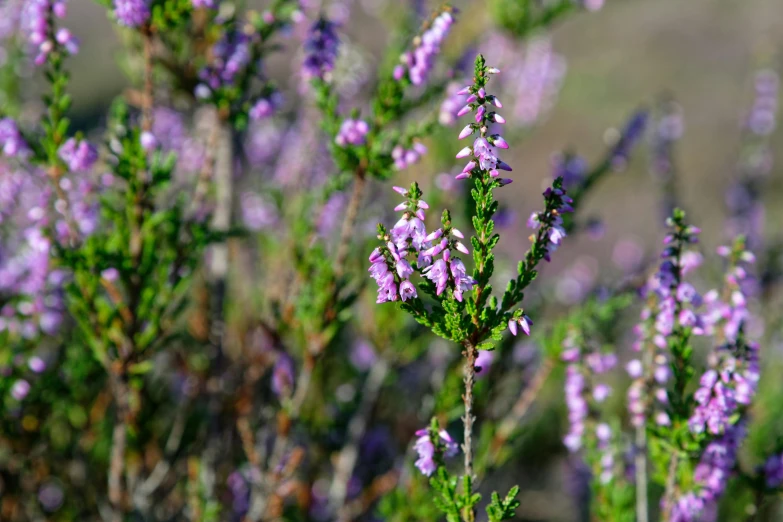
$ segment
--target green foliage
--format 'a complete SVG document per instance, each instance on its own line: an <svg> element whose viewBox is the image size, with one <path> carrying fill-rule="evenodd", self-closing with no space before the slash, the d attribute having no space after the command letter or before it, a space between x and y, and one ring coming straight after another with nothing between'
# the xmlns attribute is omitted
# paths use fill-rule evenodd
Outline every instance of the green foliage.
<svg viewBox="0 0 783 522"><path fill-rule="evenodd" d="M516 498L519 492L519 487L514 485L502 501L497 493L493 492L491 496L491 502L487 505L486 509L490 522L499 522L505 520L510 520L514 518L516 509L521 504Z"/></svg>

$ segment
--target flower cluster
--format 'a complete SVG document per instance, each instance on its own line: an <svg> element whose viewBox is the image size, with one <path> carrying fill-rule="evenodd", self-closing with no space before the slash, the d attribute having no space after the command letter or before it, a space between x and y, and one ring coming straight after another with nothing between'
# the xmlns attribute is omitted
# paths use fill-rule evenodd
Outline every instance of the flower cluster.
<svg viewBox="0 0 783 522"><path fill-rule="evenodd" d="M20 26L37 54L34 61L38 65L42 65L50 53L55 50L55 44L61 44L70 54L75 54L78 50L78 42L67 29L60 29L55 35L51 14L61 19L65 18L67 10L65 0L31 0L26 2L21 14Z"/></svg>
<svg viewBox="0 0 783 522"><path fill-rule="evenodd" d="M96 148L86 140L78 140L74 138L69 138L60 148L58 152L59 157L65 162L70 172L81 173L90 171L92 167L98 159L98 153Z"/></svg>
<svg viewBox="0 0 783 522"><path fill-rule="evenodd" d="M366 136L369 132L369 125L363 120L350 118L343 121L341 125L338 133L335 139L335 143L341 147L345 147L349 145L360 146L365 144L366 140Z"/></svg>
<svg viewBox="0 0 783 522"><path fill-rule="evenodd" d="M746 429L743 422L728 427L722 435L709 443L706 447L699 462L694 471L694 478L697 488L680 496L673 504L670 521L675 522L692 522L703 520L702 515L709 506L716 504L726 487L735 465L739 446L744 438Z"/></svg>
<svg viewBox="0 0 783 522"><path fill-rule="evenodd" d="M699 389L693 395L697 404L688 424L692 432L699 433L706 431L712 435L720 435L729 427L740 407L749 405L756 391L760 375L757 344L745 340L741 329L749 316L741 284L747 275L744 265L753 261L752 254L744 250L741 240L733 250L726 247L719 248L719 253L730 258L730 265L725 277L724 300L715 289L705 295L706 311L703 317L707 330L723 340L710 356L710 368L701 377Z"/></svg>
<svg viewBox="0 0 783 522"><path fill-rule="evenodd" d="M566 232L563 226L562 213L574 212L571 203L573 203L572 199L568 197L563 189L548 187L544 193L545 198L549 199L553 197L559 200L560 203L557 208L549 212L533 212L527 222L527 226L534 230L540 230L544 232L546 244L547 252L544 257L549 262L551 254L555 252L566 236Z"/></svg>
<svg viewBox="0 0 783 522"><path fill-rule="evenodd" d="M175 174L182 180L191 180L192 176L184 176L201 170L205 157L205 146L189 131L182 113L167 107L161 106L155 108L153 115L152 133L159 144L162 151L176 153L177 159Z"/></svg>
<svg viewBox="0 0 783 522"><path fill-rule="evenodd" d="M465 106L457 112L458 118L474 111L474 122L469 124L459 133L459 139L466 139L478 131L479 135L474 141L472 146L466 146L457 153L456 159L471 158L455 179L465 179L474 176L481 176L484 171L492 178L496 178L500 187L512 182L512 179L499 178L499 170L512 171L511 167L497 156L496 148L503 149L508 149L509 145L503 137L498 134L488 135L490 123L505 123L505 119L493 110L488 108L490 103L493 107L501 108L502 104L496 96L487 93L483 87L477 89L473 86L467 86L458 92L468 96ZM496 69L489 68L488 72L493 73L500 72Z"/></svg>
<svg viewBox="0 0 783 522"><path fill-rule="evenodd" d="M61 321L63 307L61 287L66 275L61 271L53 268L50 257L52 242L43 229L49 225L45 210L51 206L51 190L47 187L43 189L36 179L41 173L16 171L0 164L0 192L4 192L2 198L3 209L0 220L7 228L8 236L4 237L5 252L0 253L0 296L13 295L16 299L8 300L0 310L0 331L27 339L34 338L40 331L50 335L55 333Z"/></svg>
<svg viewBox="0 0 783 522"><path fill-rule="evenodd" d="M667 351L669 337L679 328L697 334L703 333L702 322L694 310L701 305L702 298L691 284L684 281L684 276L700 265L702 257L687 247L698 242L699 228L683 224L684 215L677 213L674 218L668 218L667 223L671 230L664 239L665 248L662 254L663 259L657 272L651 276L642 290L647 302L641 313L641 323L634 328L637 338L633 346L634 350L643 354L642 359L633 359L627 365L627 371L634 380L628 390L628 406L634 426L642 426L650 409L649 398L652 394L660 408L655 415L655 423L664 427L671 423L670 415L664 410L669 401L666 386L671 376L670 363Z"/></svg>
<svg viewBox="0 0 783 522"><path fill-rule="evenodd" d="M228 30L212 48L212 62L199 72L199 77L202 82L196 89L196 94L202 98L208 98L210 90L216 91L223 87L229 86L235 83L237 76L249 65L251 58L250 37L242 32L235 30Z"/></svg>
<svg viewBox="0 0 783 522"><path fill-rule="evenodd" d="M0 121L0 146L4 156L12 158L17 157L22 158L26 156L30 150L20 131L16 121L10 118L2 118Z"/></svg>
<svg viewBox="0 0 783 522"><path fill-rule="evenodd" d="M414 449L419 456L414 465L426 476L430 476L434 473L438 466L438 461L443 457L453 457L458 453L459 449L457 444L445 430L441 430L430 428L417 430L415 434L417 438L414 444Z"/></svg>
<svg viewBox="0 0 783 522"><path fill-rule="evenodd" d="M322 17L317 20L310 29L304 47L306 54L302 67L302 73L305 78L310 79L317 78L321 80L327 80L334 67L338 53L339 41L336 30L338 25Z"/></svg>
<svg viewBox="0 0 783 522"><path fill-rule="evenodd" d="M433 18L425 27L423 33L414 39L412 50L403 54L400 59L402 63L396 67L393 74L396 80L400 80L407 75L413 85L421 85L425 83L435 63L435 59L440 51L440 46L447 36L454 21L454 10L448 7Z"/></svg>
<svg viewBox="0 0 783 522"><path fill-rule="evenodd" d="M404 212L402 217L388 233L383 226L379 226L379 238L386 244L375 249L370 257L371 266L369 270L379 287L377 303L396 301L398 297L403 301L417 297L418 293L410 278L417 271L434 284L436 295L441 295L448 287L452 288L454 297L459 301L463 301L463 293L472 290L475 280L467 274L467 270L461 259L451 254L453 249L465 254L469 253L467 247L459 241L465 236L451 225L448 212L443 212L442 227L428 234L424 226L425 210L430 207L421 198L421 192L415 182L409 190L399 187L394 187L395 191L406 197L406 201L397 206L396 210ZM408 261L408 257L415 258L415 267Z"/></svg>
<svg viewBox="0 0 783 522"><path fill-rule="evenodd" d="M262 97L255 101L248 113L251 120L257 121L269 118L274 115L275 112L281 103L280 94L275 92L270 97Z"/></svg>
<svg viewBox="0 0 783 522"><path fill-rule="evenodd" d="M148 21L150 16L149 0L114 0L114 13L118 23L121 25L132 28L140 27Z"/></svg>
<svg viewBox="0 0 783 522"><path fill-rule="evenodd" d="M410 149L406 149L400 145L395 146L392 151L391 155L394 160L395 168L398 170L402 170L417 163L423 155L427 152L427 147L420 142L414 141Z"/></svg>
<svg viewBox="0 0 783 522"><path fill-rule="evenodd" d="M569 431L563 441L566 447L572 452L578 451L582 446L582 441L591 412L591 404L599 404L605 401L611 392L609 385L595 382L595 376L606 373L616 366L617 358L615 354L610 352L603 353L583 340L576 330L571 330L562 345L565 349L561 357L567 364L564 390L569 422ZM602 424L595 427L599 442L603 442L608 450L608 443L611 438L611 430L608 425Z"/></svg>

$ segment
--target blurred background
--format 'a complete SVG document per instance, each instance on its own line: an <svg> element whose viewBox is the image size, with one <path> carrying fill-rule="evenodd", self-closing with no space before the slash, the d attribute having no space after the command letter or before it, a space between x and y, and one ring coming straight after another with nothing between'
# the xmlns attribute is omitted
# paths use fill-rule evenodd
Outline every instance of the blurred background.
<svg viewBox="0 0 783 522"><path fill-rule="evenodd" d="M438 76L462 85L477 51L501 69L496 91L506 107L508 151L503 159L512 166L514 183L498 193L502 203L499 281L509 276L529 245L528 215L541 207L541 196L563 156L599 165L635 115L646 114L647 125L636 146L605 174L582 202L577 229L543 272L529 301L545 318L530 340L508 342L494 363L507 362L510 371L488 370L477 393L487 392L479 410L492 420L500 419L547 358L545 344L553 342L552 326L600 288L615 288L647 271L657 259L667 206L675 201L703 231L703 252L709 253L728 240L732 213L739 206L732 188L751 162L763 174L762 208L749 225L764 239L758 242L772 253L783 238L783 184L776 152L783 143L783 134L775 130L776 98L759 108L760 82L775 83L783 60L783 4L777 0L608 0L601 10L575 13L549 30L516 37L513 0L452 2L461 12L445 46ZM429 385L458 398L459 392L438 370L457 357L456 349L417 330L393 311L378 311L365 294L351 326L337 338L335 353L318 379L324 390L306 409L309 431L319 442L308 491L315 499L307 515L281 515L286 520L333 520L334 514L317 502L328 496L330 471L325 471L344 441L347 423L363 396L367 373L380 359L395 368L394 377L378 394L349 494L354 499L381 478L423 489L417 494L400 487L383 508L377 508L384 482L355 520L438 520L429 513L406 512L400 505L426 501L423 479L411 476L410 437L435 411L459 434L459 413L452 402L429 392ZM583 466L560 444L566 424L562 395L562 368L553 370L514 444L480 488L506 490L515 482L522 486L519 520L585 521ZM272 204L264 187L280 181L290 167L280 159L303 107L309 104L299 72L306 22L291 29L294 34L265 65L267 75L276 81L285 98L279 116L250 128L242 138L247 158L236 174L235 219L260 235L279 224L289 200ZM127 51L129 36L108 22L105 6L86 0L72 0L66 24L81 40L81 52L71 60L74 127L99 140L113 99L130 89L138 55ZM323 12L340 23L341 50L336 68L342 108L357 106L365 111L387 48L406 35L398 34L404 11L424 16L439 5L422 1L345 0L308 5L307 13ZM261 294L277 262L264 239L234 240L230 280L228 329L236 345L269 343L252 325L264 311ZM455 137L462 125L451 120L446 95L431 100L442 127L424 142L430 152L391 180L396 186L419 180L430 203L459 205L464 195L452 179L461 166L452 156L461 147ZM781 360L777 330L760 326L755 331L767 339L767 385L757 410L760 429L751 438L746 463L752 469L775 445L781 389L773 375ZM152 382L156 423L149 433L165 433L163 420L178 408L167 395L188 386L187 370L177 357L161 357ZM236 433L226 454L226 477L234 477L220 501L229 506L215 520L240 520L247 479ZM374 183L361 212L360 231L370 241L377 220L392 224L389 184ZM603 334L616 345L621 361L627 360L638 303L632 303ZM81 501L57 497L56 508L26 518L1 515L6 520L94 520L70 504ZM331 160L324 146L299 152L310 170L329 173ZM626 376L617 374L609 409L624 417ZM23 118L33 119L42 109L35 89L22 90ZM721 516L723 520L745 520L747 499L741 491ZM715 265L699 277L704 290L720 279ZM197 340L204 329L196 312L189 319L190 334ZM69 486L58 480L43 485L77 493L85 477ZM40 86L40 78L30 69L19 69L22 80ZM760 317L777 317L777 302L771 297ZM196 340L177 345L189 356L199 351ZM783 520L772 502L762 520ZM142 520L194 519L185 512ZM661 168L660 135L671 148L662 155L671 163ZM186 430L185 443L197 445L199 430ZM105 452L106 427L92 441ZM259 429L274 422L272 414L262 411ZM398 333L374 329L385 321L399 329ZM109 407L84 399L84 410ZM139 448L137 458L156 460ZM264 373L265 385L278 374ZM461 215L456 226L469 228ZM187 476L187 458L179 466ZM195 291L194 303L205 297Z"/></svg>

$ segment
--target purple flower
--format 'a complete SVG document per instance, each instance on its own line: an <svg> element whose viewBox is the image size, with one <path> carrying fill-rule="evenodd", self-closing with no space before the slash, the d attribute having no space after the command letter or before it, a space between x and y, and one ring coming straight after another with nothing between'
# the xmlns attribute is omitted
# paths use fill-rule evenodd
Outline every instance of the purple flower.
<svg viewBox="0 0 783 522"><path fill-rule="evenodd" d="M783 456L777 454L769 457L763 465L763 473L767 487L771 489L774 488L778 488L783 482Z"/></svg>
<svg viewBox="0 0 783 522"><path fill-rule="evenodd" d="M566 405L568 412L569 430L563 440L564 444L571 453L580 450L586 429L586 423L591 412L591 406L601 402L609 396L611 389L607 384L596 382L595 376L600 375L610 370L616 362L615 354L597 352L593 347L582 342L576 330L571 330L563 343L564 350L560 358L567 363L564 387ZM608 447L611 431L608 425L598 423L595 434L605 455L611 455ZM608 462L611 458L607 456L607 475L602 479L611 479L611 470L613 462Z"/></svg>
<svg viewBox="0 0 783 522"><path fill-rule="evenodd" d="M426 82L435 64L435 60L440 51L440 46L447 36L454 21L452 10L450 8L443 11L430 21L423 32L415 39L413 48L401 56L401 65L396 68L394 72L395 79L400 80L404 77L406 72L409 79L413 85L421 85Z"/></svg>
<svg viewBox="0 0 783 522"><path fill-rule="evenodd" d="M400 296L403 302L417 297L417 292L415 288L411 282L406 280L401 283L400 288Z"/></svg>
<svg viewBox="0 0 783 522"><path fill-rule="evenodd" d="M393 160L394 158L395 168L398 170L402 170L418 162L423 155L427 152L426 146L419 142L414 142L410 149L406 149L399 145L395 146L391 154Z"/></svg>
<svg viewBox="0 0 783 522"><path fill-rule="evenodd" d="M74 54L78 49L78 43L67 30L54 35L50 20L51 14L59 18L64 18L66 13L65 0L27 0L24 4L20 18L20 26L23 33L27 38L31 46L37 54L34 60L36 65L42 65L48 56L55 48L55 42L60 43L69 53Z"/></svg>
<svg viewBox="0 0 783 522"><path fill-rule="evenodd" d="M278 215L276 207L262 196L253 192L244 192L240 198L240 203L242 219L244 224L249 230L258 231L272 227L278 220Z"/></svg>
<svg viewBox="0 0 783 522"><path fill-rule="evenodd" d="M254 103L249 112L249 116L252 120L257 121L271 117L274 113L276 109L276 104L273 99L266 98L262 98Z"/></svg>
<svg viewBox="0 0 783 522"><path fill-rule="evenodd" d="M29 148L21 134L16 122L10 118L2 118L0 121L0 146L4 155L8 157L18 157L23 158L29 154Z"/></svg>
<svg viewBox="0 0 783 522"><path fill-rule="evenodd" d="M307 39L304 45L306 56L302 66L302 73L305 78L310 79L317 78L321 80L327 80L334 67L338 55L339 39L336 31L337 25L324 18L319 18L310 29Z"/></svg>
<svg viewBox="0 0 783 522"><path fill-rule="evenodd" d="M241 31L229 30L212 46L212 62L199 72L199 79L203 82L196 87L196 93L198 98L208 98L211 91L217 91L223 87L233 85L239 75L244 72L249 65L251 60L250 37Z"/></svg>
<svg viewBox="0 0 783 522"><path fill-rule="evenodd" d="M491 365L494 358L494 352L487 350L480 350L477 357L475 362L476 372L476 377L482 377L486 375L489 371Z"/></svg>
<svg viewBox="0 0 783 522"><path fill-rule="evenodd" d="M61 146L58 152L59 157L64 161L70 172L81 173L90 171L98 158L98 153L96 148L86 140L80 140L78 141L74 138L70 138Z"/></svg>
<svg viewBox="0 0 783 522"><path fill-rule="evenodd" d="M352 365L358 370L363 372L369 370L374 365L378 358L372 346L367 341L360 339L352 345L349 355L349 359Z"/></svg>
<svg viewBox="0 0 783 522"><path fill-rule="evenodd" d="M31 386L28 381L24 380L18 380L11 386L11 393L12 397L18 401L23 400L29 393Z"/></svg>
<svg viewBox="0 0 783 522"><path fill-rule="evenodd" d="M426 277L436 285L436 294L439 295L445 290L449 279L449 270L446 261L442 259L439 259L431 265L425 268L422 272Z"/></svg>
<svg viewBox="0 0 783 522"><path fill-rule="evenodd" d="M114 0L114 13L119 24L133 28L140 27L150 19L149 0Z"/></svg>
<svg viewBox="0 0 783 522"><path fill-rule="evenodd" d="M74 55L78 53L79 47L79 40L75 37L72 34L67 28L59 28L55 36L57 43L64 47L70 54Z"/></svg>
<svg viewBox="0 0 783 522"><path fill-rule="evenodd" d="M46 368L46 363L38 356L32 356L28 361L28 367L35 373L42 373Z"/></svg>
<svg viewBox="0 0 783 522"><path fill-rule="evenodd" d="M153 133L148 131L143 131L140 136L140 142L142 149L148 152L154 151L160 145L156 137Z"/></svg>
<svg viewBox="0 0 783 522"><path fill-rule="evenodd" d="M725 433L708 444L704 450L694 472L695 490L686 493L678 498L672 507L671 521L688 522L701 520L705 510L715 505L725 491L728 480L732 474L736 460L738 448L745 436L745 428L743 423L739 423L726 429Z"/></svg>
<svg viewBox="0 0 783 522"><path fill-rule="evenodd" d="M271 383L273 392L278 396L288 396L292 391L295 379L293 358L284 353L279 353L272 370L272 379Z"/></svg>
<svg viewBox="0 0 783 522"><path fill-rule="evenodd" d="M456 455L459 450L458 446L451 437L445 430L439 430L434 441L431 431L427 429L420 429L414 434L418 437L414 445L414 449L418 455L418 459L415 463L416 467L426 476L431 476L437 468L436 455L439 454L446 457L452 457Z"/></svg>
<svg viewBox="0 0 783 522"><path fill-rule="evenodd" d="M367 135L369 131L369 126L364 120L347 119L343 121L334 142L341 147L345 147L349 145L360 146L365 144Z"/></svg>

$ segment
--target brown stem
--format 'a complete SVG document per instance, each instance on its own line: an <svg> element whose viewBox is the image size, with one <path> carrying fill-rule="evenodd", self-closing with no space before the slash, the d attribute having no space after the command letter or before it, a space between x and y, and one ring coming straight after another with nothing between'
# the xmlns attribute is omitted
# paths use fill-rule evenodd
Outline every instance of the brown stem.
<svg viewBox="0 0 783 522"><path fill-rule="evenodd" d="M125 369L113 370L110 374L110 382L116 408L114 426L112 434L112 445L108 481L108 492L109 500L113 509L112 517L114 522L121 522L125 511L125 492L122 478L125 467L125 453L127 442L127 430L131 414L130 410L129 389Z"/></svg>
<svg viewBox="0 0 783 522"><path fill-rule="evenodd" d="M342 226L339 244L336 259L336 273L339 278L344 272L344 266L349 250L357 216L360 208L364 190L366 183L366 176L364 170L360 167L356 172L352 194L348 204L345 217Z"/></svg>
<svg viewBox="0 0 783 522"><path fill-rule="evenodd" d="M665 491L662 503L663 505L663 511L661 519L664 522L669 522L673 506L676 482L676 475L679 463L677 454L673 454L669 466Z"/></svg>
<svg viewBox="0 0 783 522"><path fill-rule="evenodd" d="M462 447L464 454L464 476L472 480L474 478L472 441L473 425L475 418L473 414L473 391L476 371L475 367L478 351L472 343L466 341L464 353L466 360L465 365L464 384L465 390L463 395L463 399L465 412L463 419L464 425L464 441ZM463 515L465 522L473 522L476 516L475 509L467 507Z"/></svg>

